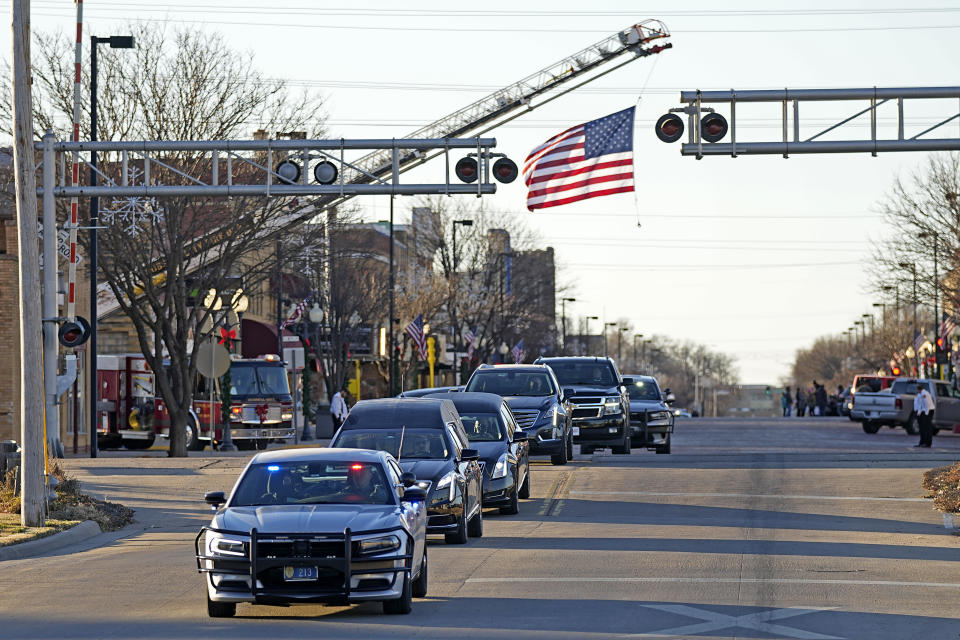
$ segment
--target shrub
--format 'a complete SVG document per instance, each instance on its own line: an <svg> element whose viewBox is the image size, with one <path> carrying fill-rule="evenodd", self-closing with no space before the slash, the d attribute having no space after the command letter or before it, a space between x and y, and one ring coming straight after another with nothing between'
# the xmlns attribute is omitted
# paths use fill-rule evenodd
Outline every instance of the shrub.
<svg viewBox="0 0 960 640"><path fill-rule="evenodd" d="M935 468L924 473L922 486L931 491L934 504L939 511L950 513L960 513L960 462L953 465Z"/></svg>

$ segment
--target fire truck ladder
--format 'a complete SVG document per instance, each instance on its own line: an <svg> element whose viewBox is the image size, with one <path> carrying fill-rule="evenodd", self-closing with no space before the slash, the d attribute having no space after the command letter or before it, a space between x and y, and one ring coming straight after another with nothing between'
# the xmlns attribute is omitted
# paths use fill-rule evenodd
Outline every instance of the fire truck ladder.
<svg viewBox="0 0 960 640"><path fill-rule="evenodd" d="M460 137L472 132L477 136L525 114L620 68L639 58L656 54L672 47L672 43L659 41L669 39L670 33L660 20L648 19L631 26L495 92L434 122L417 129L404 137L409 139ZM352 164L368 173L379 176L390 171L390 155L382 150L365 155ZM401 171L408 170L436 156L439 152L423 154L407 149L401 156ZM362 173L354 172L351 177L356 180L366 179ZM614 61L618 63L611 67L605 66ZM623 54L634 54L623 60Z"/></svg>

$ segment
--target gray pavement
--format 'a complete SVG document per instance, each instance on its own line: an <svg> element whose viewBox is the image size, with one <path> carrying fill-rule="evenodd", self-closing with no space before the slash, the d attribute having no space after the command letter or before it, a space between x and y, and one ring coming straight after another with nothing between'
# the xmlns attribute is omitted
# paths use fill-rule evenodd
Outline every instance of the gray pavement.
<svg viewBox="0 0 960 640"><path fill-rule="evenodd" d="M558 468L539 460L532 471L532 500L522 501L519 516L500 516L488 510L484 537L461 547L431 541L430 591L409 616L383 616L376 605L272 607L240 606L237 619L212 621L206 617L202 581L195 571L192 542L198 528L210 518L201 496L206 490L228 490L249 456L196 455L175 461L152 452L136 456L106 452L96 460L77 458L65 461L89 492L137 509L135 525L40 557L0 562L0 638L298 638L309 635L330 638L824 638L957 639L960 635L960 538L946 530L919 483L924 469L960 460L960 434L938 435L931 450L913 450L916 438L891 429L869 436L847 420L825 418L770 420L693 419L678 423L671 456L638 450L626 457L601 452Z"/></svg>

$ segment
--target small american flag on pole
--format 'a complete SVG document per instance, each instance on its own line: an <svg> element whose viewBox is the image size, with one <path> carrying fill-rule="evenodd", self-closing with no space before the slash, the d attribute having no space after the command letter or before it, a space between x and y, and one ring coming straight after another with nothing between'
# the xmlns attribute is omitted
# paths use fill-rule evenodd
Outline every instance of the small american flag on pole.
<svg viewBox="0 0 960 640"><path fill-rule="evenodd" d="M516 345L511 349L511 352L514 357L515 363L519 364L522 360L524 354L523 339L520 339Z"/></svg>
<svg viewBox="0 0 960 640"><path fill-rule="evenodd" d="M464 342L467 346L467 351L468 357L472 357L474 350L474 346L476 338L476 332L472 329L468 328L464 331L463 336Z"/></svg>
<svg viewBox="0 0 960 640"><path fill-rule="evenodd" d="M424 332L424 324L422 314L418 314L418 316L406 326L405 331L411 338L415 345L419 357L422 361L427 359L427 351L426 338Z"/></svg>
<svg viewBox="0 0 960 640"><path fill-rule="evenodd" d="M634 191L633 164L633 134L635 106L624 110L568 129L554 136L533 150L525 160L523 174L528 187L527 208L531 210L561 205L600 196Z"/></svg>
<svg viewBox="0 0 960 640"><path fill-rule="evenodd" d="M949 344L949 339L954 330L958 325L953 317L948 317L943 320L940 329L940 335L945 346Z"/></svg>
<svg viewBox="0 0 960 640"><path fill-rule="evenodd" d="M302 317L303 313L313 296L311 293L296 306L289 317L281 324L280 329L281 333L287 326L294 324Z"/></svg>
<svg viewBox="0 0 960 640"><path fill-rule="evenodd" d="M923 345L926 339L922 332L918 331L915 332L915 337L913 345L914 347L914 351L919 351Z"/></svg>

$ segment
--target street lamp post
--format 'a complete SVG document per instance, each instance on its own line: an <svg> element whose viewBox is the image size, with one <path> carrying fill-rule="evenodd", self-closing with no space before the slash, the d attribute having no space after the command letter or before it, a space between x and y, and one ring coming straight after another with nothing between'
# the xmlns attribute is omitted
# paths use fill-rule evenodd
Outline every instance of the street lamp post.
<svg viewBox="0 0 960 640"><path fill-rule="evenodd" d="M96 458L98 451L97 435L98 423L98 401L100 394L98 382L97 343L97 332L98 318L97 295L98 245L97 230L99 223L99 197L93 196L90 200L89 231L90 236L90 302L89 373L89 388L91 393L90 408L90 458ZM134 48L134 36L114 36L103 38L91 36L90 122L91 132L91 142L97 141L98 135L97 108L97 45L108 44L112 48ZM90 185L95 188L98 184L97 161L97 151L91 151L90 170Z"/></svg>
<svg viewBox="0 0 960 640"><path fill-rule="evenodd" d="M322 334L322 322L325 314L316 301L307 314L308 321L305 328L307 334L313 336L314 339L311 345L314 350L322 349L321 332ZM305 413L303 430L300 441L312 441L314 436L310 429L310 422ZM314 415L315 423L320 416ZM306 357L304 365L307 366Z"/></svg>
<svg viewBox="0 0 960 640"><path fill-rule="evenodd" d="M599 320L599 316L587 316L585 319L585 325L587 344L584 346L581 339L581 347L584 353L579 355L585 355L588 351L590 333L589 332L589 320Z"/></svg>
<svg viewBox="0 0 960 640"><path fill-rule="evenodd" d="M619 327L617 337L618 356L617 360L618 364L622 359L622 353L621 348L622 336L623 332L630 330L628 327Z"/></svg>
<svg viewBox="0 0 960 640"><path fill-rule="evenodd" d="M912 272L913 286L913 295L912 299L913 311L913 331L911 337L911 346L916 342L917 328L917 305L918 301L917 296L917 281L916 262L902 262L897 265L903 268L910 268ZM915 353L915 365L919 373L919 355ZM918 351L915 347L914 352Z"/></svg>
<svg viewBox="0 0 960 640"><path fill-rule="evenodd" d="M882 326L883 330L886 330L886 303L872 303L872 307L881 308L881 314Z"/></svg>
<svg viewBox="0 0 960 640"><path fill-rule="evenodd" d="M637 346L637 340L643 338L643 334L635 334L633 338L633 351L634 365L638 371L642 373L641 363L638 359Z"/></svg>
<svg viewBox="0 0 960 640"><path fill-rule="evenodd" d="M860 333L858 342L861 349L865 346L865 321L861 319L854 322L854 325L859 325Z"/></svg>
<svg viewBox="0 0 960 640"><path fill-rule="evenodd" d="M867 314L865 313L861 315L865 320L868 319L870 324L870 335L872 340L874 336L874 316L871 314Z"/></svg>
<svg viewBox="0 0 960 640"><path fill-rule="evenodd" d="M565 302L576 302L576 299L571 297L562 297L561 300L562 314L561 312L562 328L562 353L566 356L566 325Z"/></svg>
<svg viewBox="0 0 960 640"><path fill-rule="evenodd" d="M459 224L466 227L473 226L473 220L467 219L460 219L458 220L453 220L452 227L452 245L451 268L451 272L454 273L457 271L458 261L456 247L456 229Z"/></svg>
<svg viewBox="0 0 960 640"><path fill-rule="evenodd" d="M230 310L237 314L239 324L239 319L248 307L248 297L244 295L242 287L233 288L219 292L219 302L217 307L213 307L214 313L218 307L224 309L222 319L224 318L229 326L228 314ZM232 439L232 426L229 418L223 426L222 440L219 448L220 452L236 451L237 449ZM211 377L210 383L211 387L211 400L210 407L212 428L213 404L213 393L214 381ZM215 338L216 322L214 322L211 334L211 345ZM217 298L213 297L211 302ZM238 340L238 351L240 345Z"/></svg>
<svg viewBox="0 0 960 640"><path fill-rule="evenodd" d="M604 322L603 329L604 353L604 357L607 357L608 353L607 338L607 327L616 327L618 323L614 322Z"/></svg>
<svg viewBox="0 0 960 640"><path fill-rule="evenodd" d="M934 306L933 321L934 344L939 337L939 330L940 320L938 312L939 303L938 296L939 290L938 267L938 235L937 231L921 232L918 237L925 238L932 238L933 242L933 266L934 270L933 275ZM940 364L936 363L936 374L939 379L940 376Z"/></svg>
<svg viewBox="0 0 960 640"><path fill-rule="evenodd" d="M453 290L451 300L452 311L451 316L451 320L457 319L455 302L458 298L458 288L456 274L458 266L458 262L456 246L456 231L458 224L467 227L473 226L473 220L467 219L452 220L452 245L451 268L451 282ZM459 382L460 368L458 360L458 329L454 327L454 335L452 336L454 349L453 359L454 375L454 384L458 386Z"/></svg>

